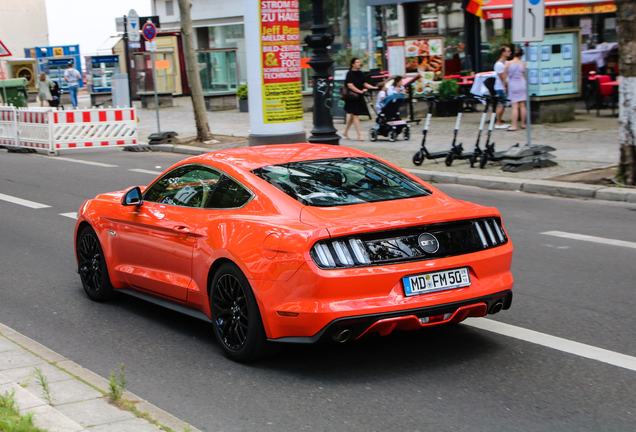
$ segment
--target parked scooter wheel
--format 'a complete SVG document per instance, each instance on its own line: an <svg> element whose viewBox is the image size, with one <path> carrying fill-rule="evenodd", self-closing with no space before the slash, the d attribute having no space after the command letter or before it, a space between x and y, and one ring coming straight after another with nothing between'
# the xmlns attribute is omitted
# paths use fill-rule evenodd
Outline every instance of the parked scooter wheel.
<svg viewBox="0 0 636 432"><path fill-rule="evenodd" d="M417 166L419 166L422 164L424 159L424 155L422 151L419 151L415 153L412 159L413 163Z"/></svg>
<svg viewBox="0 0 636 432"><path fill-rule="evenodd" d="M370 141L375 142L377 139L377 131L375 128L371 128L369 131L369 137Z"/></svg>
<svg viewBox="0 0 636 432"><path fill-rule="evenodd" d="M454 160L455 156L455 154L451 152L451 153L448 154L445 160L446 167L447 166L451 166Z"/></svg>
<svg viewBox="0 0 636 432"><path fill-rule="evenodd" d="M409 140L410 138L410 129L406 128L403 133L403 136L404 140Z"/></svg>
<svg viewBox="0 0 636 432"><path fill-rule="evenodd" d="M488 161L488 156L485 152L484 154L482 154L480 162L480 169L484 169L485 166Z"/></svg>
<svg viewBox="0 0 636 432"><path fill-rule="evenodd" d="M471 168L474 168L478 156L474 155L471 155L469 158L469 160Z"/></svg>
<svg viewBox="0 0 636 432"><path fill-rule="evenodd" d="M391 142L395 142L397 138L397 132L395 130L391 130L388 135L389 139Z"/></svg>

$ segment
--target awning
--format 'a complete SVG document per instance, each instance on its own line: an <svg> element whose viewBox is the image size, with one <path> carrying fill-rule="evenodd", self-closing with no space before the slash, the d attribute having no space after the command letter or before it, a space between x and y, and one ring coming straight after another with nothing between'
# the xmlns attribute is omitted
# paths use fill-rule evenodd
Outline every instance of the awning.
<svg viewBox="0 0 636 432"><path fill-rule="evenodd" d="M600 0L545 0L545 16L554 16L577 15L604 13L611 13L617 10L614 1ZM497 19L512 18L512 6L513 0L492 0L482 7L483 15L483 19Z"/></svg>

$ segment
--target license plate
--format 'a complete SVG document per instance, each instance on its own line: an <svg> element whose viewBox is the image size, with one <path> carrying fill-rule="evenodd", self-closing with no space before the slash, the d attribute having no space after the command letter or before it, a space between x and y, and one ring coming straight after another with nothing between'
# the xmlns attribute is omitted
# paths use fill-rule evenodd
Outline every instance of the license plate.
<svg viewBox="0 0 636 432"><path fill-rule="evenodd" d="M411 296L426 293L452 289L470 286L471 284L468 268L459 268L457 269L427 273L404 277L403 282L406 296Z"/></svg>

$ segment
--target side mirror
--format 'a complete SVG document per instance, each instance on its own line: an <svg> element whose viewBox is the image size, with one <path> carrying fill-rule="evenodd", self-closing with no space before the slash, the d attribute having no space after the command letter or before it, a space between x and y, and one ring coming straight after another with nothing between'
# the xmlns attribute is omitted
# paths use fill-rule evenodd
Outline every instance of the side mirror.
<svg viewBox="0 0 636 432"><path fill-rule="evenodd" d="M122 198L121 204L124 206L135 206L140 207L143 203L142 194L139 187L134 187L126 192Z"/></svg>

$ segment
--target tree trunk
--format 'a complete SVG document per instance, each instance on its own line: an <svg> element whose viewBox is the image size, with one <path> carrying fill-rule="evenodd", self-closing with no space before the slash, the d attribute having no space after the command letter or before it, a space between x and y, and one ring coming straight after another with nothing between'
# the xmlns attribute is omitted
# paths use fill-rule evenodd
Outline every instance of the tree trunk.
<svg viewBox="0 0 636 432"><path fill-rule="evenodd" d="M623 181L628 185L636 185L636 60L636 2L632 0L614 0L617 7L617 22L619 30L619 56L620 84L619 110L620 132L620 171Z"/></svg>
<svg viewBox="0 0 636 432"><path fill-rule="evenodd" d="M178 0L179 5L182 36L187 77L190 88L197 130L197 139L202 142L211 140L214 138L210 131L205 106L201 83L194 46L194 40L192 22L190 14L191 6L191 0Z"/></svg>

